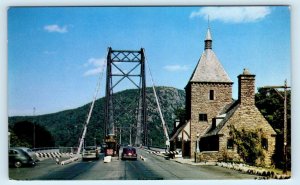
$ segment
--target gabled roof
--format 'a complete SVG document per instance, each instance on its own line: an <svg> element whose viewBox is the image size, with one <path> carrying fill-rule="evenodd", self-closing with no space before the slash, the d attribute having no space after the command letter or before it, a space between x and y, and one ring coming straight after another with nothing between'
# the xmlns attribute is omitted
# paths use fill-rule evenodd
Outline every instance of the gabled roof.
<svg viewBox="0 0 300 185"><path fill-rule="evenodd" d="M216 56L212 49L206 49L202 54L202 55L189 81L190 82L218 82L229 83L233 83Z"/></svg>
<svg viewBox="0 0 300 185"><path fill-rule="evenodd" d="M187 123L188 125L190 121L188 121L184 123L177 126L170 136L170 141L172 141L178 136L180 132L184 130L184 129L187 125Z"/></svg>
<svg viewBox="0 0 300 185"><path fill-rule="evenodd" d="M236 100L229 104L225 106L221 113L222 114L226 114L226 115L222 121L213 129L211 128L203 137L211 136L213 135L217 135L222 128L223 128L225 124L231 117L237 109L239 106L239 101Z"/></svg>

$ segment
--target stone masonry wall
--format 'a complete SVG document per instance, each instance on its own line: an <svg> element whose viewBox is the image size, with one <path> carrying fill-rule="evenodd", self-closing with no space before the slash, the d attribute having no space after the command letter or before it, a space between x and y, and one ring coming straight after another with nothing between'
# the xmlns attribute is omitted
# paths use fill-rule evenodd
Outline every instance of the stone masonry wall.
<svg viewBox="0 0 300 185"><path fill-rule="evenodd" d="M217 151L204 151L206 152L197 153L197 157L199 160L197 161L202 162L214 162L218 161L221 157L220 153Z"/></svg>
<svg viewBox="0 0 300 185"><path fill-rule="evenodd" d="M222 129L221 128L220 134L224 134L223 135L220 139L219 150L221 153L228 152L233 152L237 155L237 149L235 145L233 150L227 149L227 140L231 137L229 133L230 131L228 127L229 125L233 125L236 129L240 130L244 129L246 131L255 131L261 133L261 136L267 139L268 139L268 148L265 152L265 164L267 165L271 165L271 160L273 153L274 155L275 147L275 134L276 134L274 130L266 120L255 106L256 105L250 106L243 106L239 105L241 106L235 111L234 115L230 118ZM236 156L234 160L239 160Z"/></svg>
<svg viewBox="0 0 300 185"><path fill-rule="evenodd" d="M232 138L229 126L232 125L238 130L253 131L258 133L261 138L266 138L268 142L268 148L264 149L265 157L264 162L266 166L272 165L272 156L275 150L276 134L274 130L260 112L255 105L255 75L251 75L248 70L244 69L243 74L238 76L239 82L239 103L237 108L231 117L227 121L219 132L219 150L218 154L212 153L207 153L198 157L200 157L212 160L214 157L216 161L221 158L227 158L238 161L241 159L237 152L237 146L234 146L233 149L227 149L227 141Z"/></svg>
<svg viewBox="0 0 300 185"><path fill-rule="evenodd" d="M205 132L212 122L212 118L219 114L224 107L226 105L232 102L232 83L192 83L190 87L191 97L191 108L190 112L191 124L191 157L194 158L194 155L197 138L197 133L199 133L201 137ZM207 121L199 121L199 113L207 114ZM214 100L209 100L209 94L210 90L214 90Z"/></svg>
<svg viewBox="0 0 300 185"><path fill-rule="evenodd" d="M248 75L239 75L238 78L238 88L239 86L238 93L238 98L241 104L244 105L254 105L255 103L255 75L250 75L250 74Z"/></svg>

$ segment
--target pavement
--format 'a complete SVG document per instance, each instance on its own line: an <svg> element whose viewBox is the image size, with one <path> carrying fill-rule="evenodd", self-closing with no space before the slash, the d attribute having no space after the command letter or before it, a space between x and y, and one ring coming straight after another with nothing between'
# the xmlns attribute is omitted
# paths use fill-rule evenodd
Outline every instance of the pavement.
<svg viewBox="0 0 300 185"><path fill-rule="evenodd" d="M268 178L281 179L286 179L290 178L290 175L286 175L278 174L275 173L270 170L266 169L262 169L258 167L245 165L246 164L239 164L216 162L195 162L195 159L184 158L180 157L176 157L172 159L173 158L171 158L168 160L173 161L183 164L186 164L194 166L219 166L225 168L227 168L242 172L243 173L254 174ZM164 152L151 152L151 150L145 150L158 156L160 156L165 158L167 157Z"/></svg>
<svg viewBox="0 0 300 185"><path fill-rule="evenodd" d="M259 167L250 166L243 164L235 164L227 163L207 162L197 162L197 163L192 159L176 158L174 159L169 159L175 161L182 164L186 164L196 166L219 166L225 168L227 168L242 172L243 173L254 174L256 175L266 177L262 179L266 179L271 178L276 179L288 179L292 176L283 174L277 174L272 171L273 170L263 169Z"/></svg>
<svg viewBox="0 0 300 185"><path fill-rule="evenodd" d="M195 162L195 160L193 159L177 158L173 158L175 159L171 159L169 160L173 161L183 164L187 164L197 166L211 165L214 166L216 165L216 162Z"/></svg>
<svg viewBox="0 0 300 185"><path fill-rule="evenodd" d="M196 163L194 159L186 158L178 157L174 157L176 158L171 158L170 161L174 161L182 164L186 164L190 165L199 166L209 165L214 166L218 163L214 162L198 162ZM155 152L151 152L154 154L158 156L165 157L163 158L167 157L164 152L157 152L154 150L143 149L149 152L153 151Z"/></svg>

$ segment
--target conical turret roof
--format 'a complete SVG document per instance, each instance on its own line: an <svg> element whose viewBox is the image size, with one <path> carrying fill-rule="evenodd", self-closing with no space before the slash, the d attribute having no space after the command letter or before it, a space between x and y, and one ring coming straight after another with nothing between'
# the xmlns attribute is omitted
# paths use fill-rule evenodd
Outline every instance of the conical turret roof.
<svg viewBox="0 0 300 185"><path fill-rule="evenodd" d="M190 79L190 82L216 82L229 83L233 83L229 76L228 75L219 61L217 57L211 48L207 47L204 48L206 48L202 54L200 59ZM211 33L209 27L206 36L205 41L209 41L208 40L212 41Z"/></svg>
<svg viewBox="0 0 300 185"><path fill-rule="evenodd" d="M210 28L208 28L205 40L212 40L211 33L210 32Z"/></svg>

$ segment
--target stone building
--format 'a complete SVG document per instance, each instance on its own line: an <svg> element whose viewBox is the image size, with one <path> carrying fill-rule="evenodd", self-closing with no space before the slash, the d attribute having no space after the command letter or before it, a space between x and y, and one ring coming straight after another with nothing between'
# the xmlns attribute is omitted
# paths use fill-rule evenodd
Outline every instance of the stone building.
<svg viewBox="0 0 300 185"><path fill-rule="evenodd" d="M238 76L239 88L238 100L232 100L232 85L233 83L222 66L212 49L212 39L210 29L208 29L205 40L205 47L201 57L186 87L186 107L187 121L183 121L176 126L171 136L172 149L181 148L184 157L189 157L194 158L196 154L197 159L205 161L211 161L222 160L225 153L235 160L240 160L237 149L234 144L229 126L231 125L240 130L255 131L259 132L263 142L266 157L264 162L268 165L271 164L271 158L275 148L275 139L276 133L267 121L262 115L255 105L255 76L245 69L242 74Z"/></svg>

